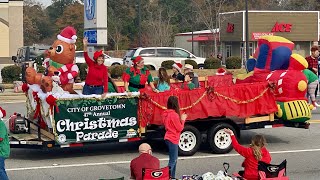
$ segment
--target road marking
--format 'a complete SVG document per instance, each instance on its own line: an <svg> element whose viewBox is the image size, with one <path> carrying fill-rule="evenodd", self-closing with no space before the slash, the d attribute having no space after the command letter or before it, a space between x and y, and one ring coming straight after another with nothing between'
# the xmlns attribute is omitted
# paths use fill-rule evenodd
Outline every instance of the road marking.
<svg viewBox="0 0 320 180"><path fill-rule="evenodd" d="M316 123L320 123L320 120L309 120L306 122L312 123L310 124Z"/></svg>
<svg viewBox="0 0 320 180"><path fill-rule="evenodd" d="M14 101L3 101L0 103L1 105L10 104L20 103L24 103L27 101L25 100L16 100Z"/></svg>
<svg viewBox="0 0 320 180"><path fill-rule="evenodd" d="M14 168L6 169L6 171L19 171L32 170L45 169L62 168L75 167L94 166L104 165L123 164L128 164L132 161L118 161L116 162L110 162L94 163L78 164L60 165L44 166L38 167L18 168ZM230 157L241 156L238 154L224 154L220 155L215 155L201 156L181 157L177 158L180 160L199 159L215 158L226 157ZM275 154L294 153L309 152L313 152L320 151L320 149L307 149L303 150L298 150L280 151L276 151L270 152L271 154ZM167 161L170 159L166 158L161 158L160 161Z"/></svg>

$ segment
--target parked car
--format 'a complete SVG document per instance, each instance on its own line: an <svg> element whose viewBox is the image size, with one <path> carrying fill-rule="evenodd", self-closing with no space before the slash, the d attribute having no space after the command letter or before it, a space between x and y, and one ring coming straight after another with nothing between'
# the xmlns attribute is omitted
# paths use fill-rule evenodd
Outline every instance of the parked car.
<svg viewBox="0 0 320 180"><path fill-rule="evenodd" d="M198 63L199 68L203 68L204 64L205 58L197 57L188 51L182 48L174 47L149 47L143 48L139 48L129 49L129 50L126 54L123 59L123 64L130 66L132 65L131 57L142 56L144 59L145 65L149 65L153 70L158 70L161 66L162 61L172 60L178 63L182 63L183 60L189 59L193 60Z"/></svg>
<svg viewBox="0 0 320 180"><path fill-rule="evenodd" d="M109 55L104 54L105 58L105 60L104 65L108 66L119 65L123 64L123 59L119 58L110 57ZM84 54L83 56L83 51L76 51L75 58L75 62L78 63L85 63Z"/></svg>

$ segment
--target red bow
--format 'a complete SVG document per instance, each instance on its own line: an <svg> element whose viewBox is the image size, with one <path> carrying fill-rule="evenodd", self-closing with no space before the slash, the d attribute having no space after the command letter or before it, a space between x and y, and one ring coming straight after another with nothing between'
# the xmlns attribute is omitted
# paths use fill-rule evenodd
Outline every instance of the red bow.
<svg viewBox="0 0 320 180"><path fill-rule="evenodd" d="M59 113L59 110L57 105L56 103L56 99L57 100L54 96L50 95L46 98L46 102L50 105L51 114L53 114L53 107L55 107L56 112Z"/></svg>
<svg viewBox="0 0 320 180"><path fill-rule="evenodd" d="M25 94L29 89L29 88L27 84L25 83L23 83L22 88L22 90Z"/></svg>

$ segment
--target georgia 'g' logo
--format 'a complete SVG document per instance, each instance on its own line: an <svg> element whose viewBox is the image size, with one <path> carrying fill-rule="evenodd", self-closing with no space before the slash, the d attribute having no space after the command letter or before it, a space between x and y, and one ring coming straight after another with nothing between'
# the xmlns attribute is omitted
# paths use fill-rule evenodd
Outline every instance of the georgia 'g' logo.
<svg viewBox="0 0 320 180"><path fill-rule="evenodd" d="M161 171L153 171L151 174L152 177L157 178L162 176L163 174L163 172Z"/></svg>
<svg viewBox="0 0 320 180"><path fill-rule="evenodd" d="M275 166L268 166L267 168L269 172L274 172L278 171L279 167Z"/></svg>

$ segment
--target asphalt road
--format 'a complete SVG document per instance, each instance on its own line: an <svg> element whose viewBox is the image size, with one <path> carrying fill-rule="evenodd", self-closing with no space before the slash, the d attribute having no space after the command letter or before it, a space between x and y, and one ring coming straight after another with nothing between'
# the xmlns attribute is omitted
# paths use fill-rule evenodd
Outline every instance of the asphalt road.
<svg viewBox="0 0 320 180"><path fill-rule="evenodd" d="M140 142L122 143L90 146L79 148L50 150L49 151L22 149L12 149L10 159L6 160L6 166L7 172L11 180L74 180L96 180L102 178L114 178L123 176L128 179L130 172L129 166L130 160L137 156L137 148ZM257 133L263 134L266 138L268 142L267 147L271 153L272 157L272 162L276 164L285 159L288 161L287 170L290 179L305 180L319 179L320 175L320 137L320 124L311 124L310 130L290 128L263 129L243 131L241 136L240 143L244 145L248 145L252 136ZM229 172L234 172L238 171L243 159L233 151L228 154L220 155L210 153L208 145L204 144L198 153L191 157L179 157L177 169L177 175L180 176L184 174L202 174L209 171L215 173L223 169L222 162L228 162L231 166ZM166 148L163 141L149 141L152 146L155 156L161 160L161 167L167 166L168 158ZM0 106L6 109L9 115L15 112L25 113L24 103L3 104L0 101ZM313 114L313 119L320 119L320 109Z"/></svg>

